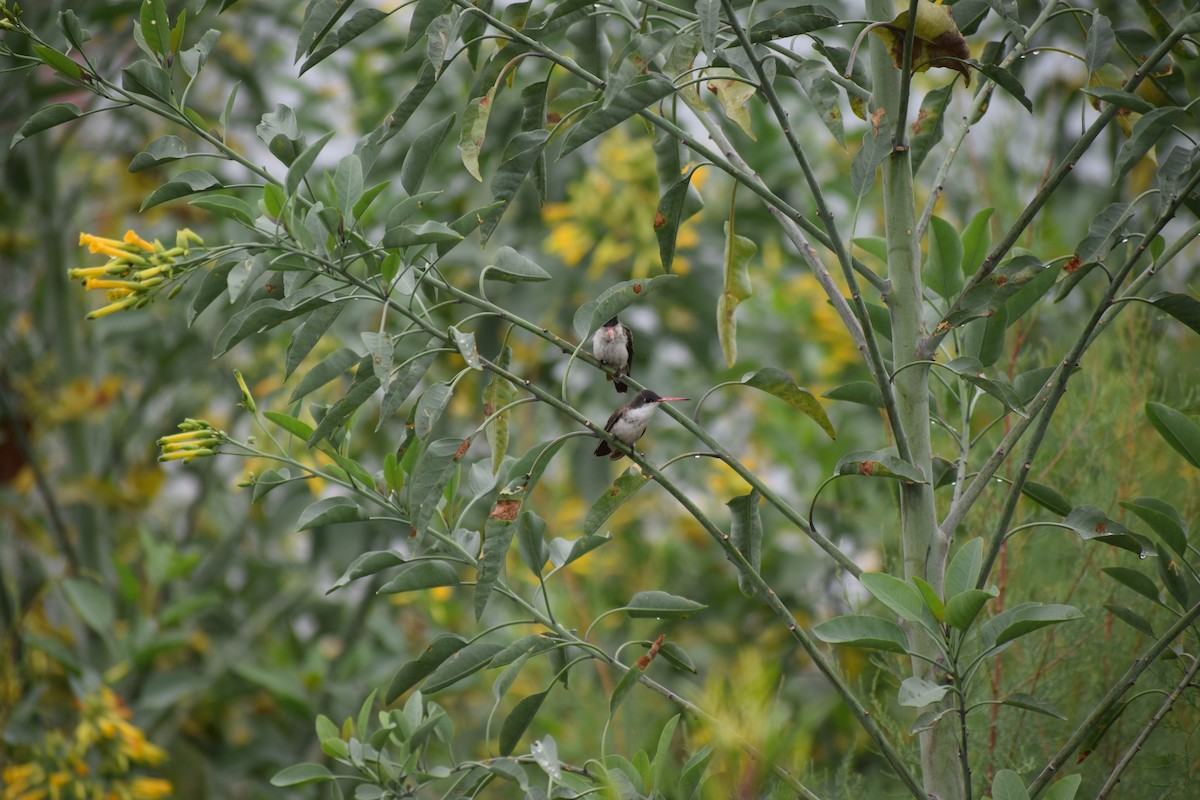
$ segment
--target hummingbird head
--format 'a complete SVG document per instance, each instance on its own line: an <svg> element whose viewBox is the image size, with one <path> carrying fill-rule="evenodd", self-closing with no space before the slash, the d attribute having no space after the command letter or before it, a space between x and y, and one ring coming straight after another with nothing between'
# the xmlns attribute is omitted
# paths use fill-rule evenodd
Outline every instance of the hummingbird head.
<svg viewBox="0 0 1200 800"><path fill-rule="evenodd" d="M650 390L644 390L639 393L634 402L638 405L656 404L673 401L684 401L690 399L685 397L663 397Z"/></svg>
<svg viewBox="0 0 1200 800"><path fill-rule="evenodd" d="M611 341L615 340L620 323L617 317L615 316L603 324L607 338Z"/></svg>

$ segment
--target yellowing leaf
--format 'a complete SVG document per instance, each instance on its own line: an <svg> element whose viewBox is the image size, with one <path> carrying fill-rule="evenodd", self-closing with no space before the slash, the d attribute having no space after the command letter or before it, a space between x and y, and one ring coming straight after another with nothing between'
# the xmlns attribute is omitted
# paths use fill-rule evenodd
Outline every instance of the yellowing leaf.
<svg viewBox="0 0 1200 800"><path fill-rule="evenodd" d="M494 89L483 96L471 100L463 114L459 145L461 159L468 172L477 180L482 182L479 166L479 156L486 133L488 120L494 95Z"/></svg>
<svg viewBox="0 0 1200 800"><path fill-rule="evenodd" d="M708 89L715 94L724 114L739 126L751 140L756 140L746 103L756 93L756 87L738 76L731 68L716 68L708 72L709 78L707 85Z"/></svg>
<svg viewBox="0 0 1200 800"><path fill-rule="evenodd" d="M970 76L968 67L956 59L966 60L971 57L966 41L954 22L950 6L934 4L928 0L919 0L912 56L912 67L914 72L923 72L932 67L941 67L955 70L964 76L965 83L969 86ZM878 35L886 42L894 64L898 68L902 67L905 35L909 27L909 15L906 9L889 24L873 28L872 32Z"/></svg>
<svg viewBox="0 0 1200 800"><path fill-rule="evenodd" d="M752 287L749 274L749 261L757 253L757 245L751 240L733 233L728 221L725 225L726 240L725 253L724 286L718 302L717 315L718 335L723 354L728 366L733 366L737 357L735 310L739 303L752 295Z"/></svg>

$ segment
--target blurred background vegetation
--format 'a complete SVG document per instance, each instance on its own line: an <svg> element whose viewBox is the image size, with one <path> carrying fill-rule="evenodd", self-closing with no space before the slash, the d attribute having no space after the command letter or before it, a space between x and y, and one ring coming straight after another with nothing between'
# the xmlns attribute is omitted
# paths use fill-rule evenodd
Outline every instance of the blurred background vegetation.
<svg viewBox="0 0 1200 800"><path fill-rule="evenodd" d="M128 228L165 241L186 225L216 244L234 233L185 203L137 211L166 171L127 172L130 158L167 129L132 112L59 128L3 151L0 191L0 637L0 755L8 800L27 799L38 769L121 797L242 798L282 796L266 782L283 765L321 758L311 721L320 712L339 722L442 630L474 635L467 591L375 596L379 581L324 593L353 558L405 534L371 522L294 533L299 512L328 489L312 481L277 490L257 501L237 483L264 465L227 458L159 466L154 442L186 415L247 435L232 369L243 372L262 408L287 402L279 371L290 331L285 326L210 361L211 342L230 312L216 304L187 327L186 298L88 324L82 318L97 302L66 280L66 269L91 263L76 241L80 231L118 238ZM605 642L666 635L691 653L699 673L653 672L832 796L877 796L893 783L853 719L765 610L739 593L734 573L696 525L651 487L608 521L615 540L576 564L552 593L568 625L581 628L643 587L674 591L710 606L703 616L673 624L606 617L596 631ZM761 366L781 366L815 393L867 376L815 282L786 248L765 211L747 192L737 197L738 231L758 242L753 295L738 311L741 361L725 369L713 325L730 184L716 171L701 170L697 182L708 204L679 233L678 280L627 315L638 336L638 377L661 392L691 396ZM1200 482L1176 454L1158 443L1140 408L1149 399L1200 412L1198 339L1149 311L1126 312L1077 375L1032 478L1132 525L1116 502L1142 495L1160 496L1200 523ZM546 205L525 188L484 252L469 242L451 257L452 276L468 283L498 245L510 244L550 270L553 283L494 290L520 314L565 331L577 306L616 281L662 272L651 223L659 194L646 127L633 121L591 148L550 164ZM242 84L231 124L236 144L266 164L253 127L278 101L291 104L310 138L335 128L329 164L392 109L419 67L420 49L403 52L407 11L299 78L291 57L304 4L242 1L222 16L194 7L189 30L223 30L194 102L210 119L219 115L235 82ZM1146 638L1102 609L1107 602L1130 606L1161 628L1167 615L1099 572L1137 557L1044 528L1012 539L996 577L1005 606L1028 599L1076 604L1087 618L1022 641L994 665L996 695L1035 690L1072 718L1121 673ZM1080 128L1082 69L1058 54L1043 53L1022 68L1039 123L1002 97L967 142L971 180L948 185L938 212L961 228L980 209L993 208L996 230L1007 224ZM800 508L843 453L888 444L874 408L830 402L837 442L769 396L732 390L714 394L704 412L712 432ZM799 531L765 511L764 575L806 625L866 603ZM895 566L895 501L886 485L843 479L821 494L815 523L867 569ZM1121 797L1187 798L1200 778L1200 709L1189 692L1125 777ZM1047 259L1070 253L1105 204L1133 197L1152 181L1153 164L1140 164L1121 185L1084 163L1024 247ZM585 511L616 474L586 440L572 440L539 485L535 503L552 536L576 536ZM575 672L568 691L554 692L532 730L553 735L567 761L596 751L614 678L603 669ZM1040 763L1071 727L1065 722L996 706L974 718L986 772ZM24 9L29 26L50 35L58 11L72 6L93 35L92 53L112 72L132 59L135 0L77 3L43 0ZM1030 311L998 365L1009 377L1052 364L1083 318L1074 296ZM771 789L768 775L717 728L688 725L685 750L716 744L711 797L757 797ZM837 654L847 677L875 697L874 712L916 758L912 711L893 705L898 664L845 649ZM44 70L0 74L0 141L6 144L26 117L48 102L92 103ZM437 699L451 713L459 757L481 756L489 684L479 676ZM644 692L621 710L609 752L652 750L672 705ZM812 116L800 128L828 191L844 213L853 208L849 158ZM452 217L491 199L446 146L430 174L438 211ZM709 459L670 468L716 518L747 486ZM761 103L750 103L759 135L750 159L777 186L802 185ZM1129 713L1082 765L1085 793L1106 775L1145 715ZM530 404L515 412L510 450L518 455L561 428L550 410ZM566 360L537 340L514 335L509 342L528 376L558 382ZM456 109L474 75L462 58L419 112L428 123ZM364 414L355 434L360 460L378 466L404 435L399 418L376 434ZM576 368L570 385L595 421L616 404L595 375ZM482 386L463 380L442 424L476 423ZM374 167L378 181L397 173L417 123L390 143ZM683 433L664 422L645 441L656 461L682 451ZM1117 27L1149 24L1136 5L1100 3ZM977 506L962 536L980 533L1002 502L1000 493ZM1163 288L1197 287L1194 249ZM379 320L342 318L334 329L352 344ZM542 666L524 671L514 695L536 692L551 676ZM864 204L855 234L878 234L880 208ZM1148 686L1173 684L1171 665L1153 666ZM482 328L480 350L495 353L501 330ZM516 124L497 109L489 137ZM1030 503L1014 523L1049 515ZM923 92L945 81L931 72L917 83ZM487 146L482 168L492 168L501 148ZM978 412L981 429L997 411L984 402ZM1076 293L1100 292L1099 282L1083 281Z"/></svg>

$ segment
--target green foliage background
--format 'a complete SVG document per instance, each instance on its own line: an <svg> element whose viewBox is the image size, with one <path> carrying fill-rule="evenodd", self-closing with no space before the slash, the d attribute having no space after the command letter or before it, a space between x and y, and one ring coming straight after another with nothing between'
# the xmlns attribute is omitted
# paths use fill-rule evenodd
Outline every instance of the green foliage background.
<svg viewBox="0 0 1200 800"><path fill-rule="evenodd" d="M231 369L241 370L260 408L283 408L294 384L280 382L290 326L253 337L214 363L210 345L231 312L221 300L187 327L187 297L93 322L82 321L95 302L65 278L67 268L95 263L74 245L79 231L117 238L126 227L166 242L188 225L213 244L239 236L233 226L181 202L138 214L141 201L174 170L125 171L130 158L169 129L145 115L121 112L24 140L4 156L0 246L6 289L0 296L0 379L5 425L0 447L0 629L9 658L0 662L0 761L17 764L54 731L77 732L77 699L110 685L127 705L132 723L170 754L167 762L130 770L170 780L176 797L277 797L268 779L287 764L322 759L311 720L323 713L339 725L439 632L476 633L468 589L379 597L384 575L329 595L324 592L359 553L386 548L402 533L379 521L294 532L298 515L327 488L309 480L265 494L238 485L268 465L225 458L159 466L153 442L185 417L202 417L239 436L252 434ZM735 572L693 521L650 486L607 522L614 541L577 563L550 592L565 625L579 630L641 589L658 588L708 605L702 616L665 622L606 617L595 632L607 644L665 636L688 651L699 673L675 673L659 658L649 671L832 797L895 794L895 781L851 716L765 608L739 593ZM697 180L707 205L681 232L677 280L627 315L638 337L637 378L661 391L692 396L760 367L781 366L815 393L867 376L816 285L784 244L760 203L713 169ZM546 206L525 186L485 250L474 236L450 258L450 280L468 288L501 245L511 246L550 270L552 283L492 289L492 299L553 330L569 330L574 309L614 282L661 272L651 226L659 194L647 127L634 120L595 146L550 163ZM1141 307L1122 315L1111 338L1086 358L1031 477L1134 527L1117 502L1148 494L1170 500L1194 526L1200 518L1200 480L1175 452L1161 446L1141 409L1150 400L1196 413L1200 366L1195 335ZM240 81L230 141L264 164L271 157L252 134L262 115L286 101L311 139L335 129L331 152L342 153L390 112L420 67L422 48L403 50L407 19L402 13L299 78L291 57L304 5L242 2L218 19L211 8L197 11L189 30L223 29L193 103L212 120ZM1100 573L1102 566L1137 566L1138 557L1043 528L1014 537L995 576L1006 607L1025 600L1075 604L1087 618L1017 644L993 668L996 697L1019 690L1050 699L1071 719L1094 703L1146 640L1102 608L1129 605L1161 631L1169 615ZM960 229L982 208L996 208L993 225L1012 218L1077 132L1082 111L1077 74L1031 63L1023 75L1038 115L1036 125L1010 97L996 98L967 157L974 180L948 185L938 213ZM855 404L827 403L837 442L773 397L732 388L715 393L704 408L711 431L778 490L802 505L847 451L884 447L878 411ZM799 532L764 508L763 574L805 625L871 605ZM891 487L850 478L821 494L815 524L867 569L897 567ZM564 761L597 753L615 676L603 666L573 671L568 688L553 692L527 737L553 736ZM585 511L618 473L585 439L571 440L538 487L533 503L551 536L576 537ZM1187 797L1200 766L1195 737L1200 712L1190 691L1124 779L1121 797ZM1070 254L1103 206L1149 187L1156 166L1147 159L1117 185L1084 169L1021 246L1040 254ZM985 750L981 772L1033 769L1071 729L1068 722L997 706L974 718L971 739ZM1052 364L1101 289L1093 276L1060 305L1042 304L1019 323L995 369L1009 377ZM757 242L752 295L737 309L739 362L725 368L713 320L722 277L722 225L733 203L739 231ZM780 787L719 728L692 719L674 747L678 764L706 744L716 748L708 797L767 796ZM913 711L893 701L904 667L895 659L842 649L837 663L914 761ZM24 10L30 28L50 32L58 11L75 5L106 65L129 61L137 2L74 4L48 1ZM6 142L33 111L50 102L86 102L44 69L0 76L0 129ZM465 57L453 65L412 123L382 151L371 176L394 177L415 134L456 109L474 79ZM489 682L478 676L438 697L452 725L455 757L484 758ZM429 169L430 219L453 218L491 200L448 145ZM810 112L797 127L836 203L854 207L849 164L864 125L847 119L852 147L842 150ZM653 752L673 704L636 688L609 735L609 753ZM710 459L688 459L670 472L717 519L748 486ZM753 165L779 185L802 183L762 103L751 101ZM1152 694L1132 706L1078 770L1093 793L1156 702ZM367 409L350 431L357 459L378 469L404 437L399 416L377 432ZM567 358L532 337L512 336L513 359L531 380L557 384ZM549 409L529 404L513 413L510 452L518 455L566 428ZM569 383L577 404L599 423L616 403L598 373L575 366ZM440 426L458 430L481 422L479 377L461 380ZM492 169L521 109L509 102L494 110L481 168ZM344 316L306 364L378 327L379 319ZM688 446L680 429L660 419L645 444L659 463ZM999 493L976 506L958 536L983 535L1004 497ZM543 689L554 673L542 661L523 672L512 698ZM881 233L883 210L864 204L856 223L860 237ZM504 331L490 320L475 332L481 353L497 353ZM1151 668L1147 688L1172 687L1178 668L1166 660ZM1147 24L1132 5L1101 4L1114 23ZM1184 257L1168 288L1195 287L1195 263ZM1014 524L1054 516L1024 500ZM310 398L328 404L346 391L339 380ZM917 81L922 92L944 84L937 69ZM461 365L442 365L427 380L448 380ZM532 579L514 567L511 583L532 591ZM997 411L981 402L980 426ZM213 170L236 183L231 164Z"/></svg>

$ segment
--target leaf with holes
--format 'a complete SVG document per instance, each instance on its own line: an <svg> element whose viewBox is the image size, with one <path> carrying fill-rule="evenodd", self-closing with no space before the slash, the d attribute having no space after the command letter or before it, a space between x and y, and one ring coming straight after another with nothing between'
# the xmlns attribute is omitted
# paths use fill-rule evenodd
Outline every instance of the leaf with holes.
<svg viewBox="0 0 1200 800"><path fill-rule="evenodd" d="M836 439L836 433L826 413L815 397L808 390L798 386L788 373L781 369L773 367L766 367L742 377L743 384L777 397L803 413L815 421L832 439Z"/></svg>
<svg viewBox="0 0 1200 800"><path fill-rule="evenodd" d="M914 483L923 484L928 482L917 468L897 456L881 451L854 451L843 456L835 465L835 475L848 475L857 474L872 477L878 477L910 481Z"/></svg>

